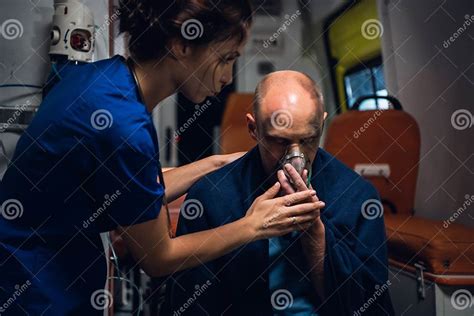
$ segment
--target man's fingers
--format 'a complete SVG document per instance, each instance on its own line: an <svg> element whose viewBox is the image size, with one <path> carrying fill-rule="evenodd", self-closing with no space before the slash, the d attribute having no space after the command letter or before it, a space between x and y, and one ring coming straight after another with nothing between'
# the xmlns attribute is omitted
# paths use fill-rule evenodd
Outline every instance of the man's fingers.
<svg viewBox="0 0 474 316"><path fill-rule="evenodd" d="M283 171L282 170L278 170L277 175L278 181L280 182L282 190L283 190L284 194L290 194L295 192L288 180Z"/></svg>
<svg viewBox="0 0 474 316"><path fill-rule="evenodd" d="M274 198L278 193L280 189L281 186L279 182L277 182L259 197L263 198L265 200Z"/></svg>
<svg viewBox="0 0 474 316"><path fill-rule="evenodd" d="M296 225L298 225L305 226L309 224L313 224L318 216L304 215L305 216L300 216L296 218Z"/></svg>
<svg viewBox="0 0 474 316"><path fill-rule="evenodd" d="M291 164L285 164L284 167L290 177L292 182L297 190L300 191L306 190L308 189L305 182L303 180L300 175L296 170Z"/></svg>
<svg viewBox="0 0 474 316"><path fill-rule="evenodd" d="M309 222L307 223L303 224L305 225L299 225L300 229L299 230L303 232L308 230L314 223L315 222Z"/></svg>
<svg viewBox="0 0 474 316"><path fill-rule="evenodd" d="M306 185L307 183L308 185L308 173L309 173L307 169L304 169L303 174L303 179ZM319 197L317 196L317 192L313 199L313 201L319 201ZM311 185L311 184L310 182L308 188L311 189L313 189Z"/></svg>
<svg viewBox="0 0 474 316"><path fill-rule="evenodd" d="M294 193L295 191L293 187L290 183L282 170L277 171L277 177L281 185L282 190L284 195ZM308 172L306 169L304 169L303 178L304 181L305 177L307 178ZM316 194L311 198L314 202L319 200L319 199ZM304 189L299 191L304 191L308 189L305 183L304 188Z"/></svg>
<svg viewBox="0 0 474 316"><path fill-rule="evenodd" d="M280 205L290 206L306 200L307 199L314 197L317 193L313 190L304 190L306 191L297 192L278 198L278 203L279 201Z"/></svg>

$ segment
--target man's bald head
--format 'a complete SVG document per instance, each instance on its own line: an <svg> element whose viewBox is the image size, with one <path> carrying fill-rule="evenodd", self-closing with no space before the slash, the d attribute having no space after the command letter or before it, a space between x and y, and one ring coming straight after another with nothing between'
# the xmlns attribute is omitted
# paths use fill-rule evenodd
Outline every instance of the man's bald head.
<svg viewBox="0 0 474 316"><path fill-rule="evenodd" d="M324 110L323 98L320 89L314 81L307 75L296 71L278 71L265 76L257 86L254 101L254 114L247 113L247 124L251 137L257 141L264 169L267 174L273 174L289 148L299 148L311 165L318 150L325 119L327 114Z"/></svg>
<svg viewBox="0 0 474 316"><path fill-rule="evenodd" d="M255 91L253 106L253 111L256 119L258 119L263 102L268 93L278 93L283 96L284 94L299 93L301 97L310 97L314 102L317 118L321 118L324 112L324 102L322 93L320 88L314 80L306 74L300 72L288 70L280 71L273 72L265 76L258 84Z"/></svg>

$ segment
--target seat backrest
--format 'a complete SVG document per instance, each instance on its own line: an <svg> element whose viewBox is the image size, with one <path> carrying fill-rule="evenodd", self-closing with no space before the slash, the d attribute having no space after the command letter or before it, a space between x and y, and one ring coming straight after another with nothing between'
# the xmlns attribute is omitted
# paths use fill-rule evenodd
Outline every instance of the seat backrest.
<svg viewBox="0 0 474 316"><path fill-rule="evenodd" d="M420 134L418 125L412 116L401 110L391 110L349 111L342 114L333 119L328 129L325 141L325 149L351 168L359 172L375 186L379 193L384 204L385 213L394 209L398 213L412 214L414 210L414 204L420 149ZM379 175L382 173L387 175L386 170L390 169L388 177Z"/></svg>
<svg viewBox="0 0 474 316"><path fill-rule="evenodd" d="M245 114L253 112L252 111L253 94L247 93L231 93L227 100L221 126L220 138L221 144L221 151L223 154L249 150L257 144L250 136L248 132Z"/></svg>

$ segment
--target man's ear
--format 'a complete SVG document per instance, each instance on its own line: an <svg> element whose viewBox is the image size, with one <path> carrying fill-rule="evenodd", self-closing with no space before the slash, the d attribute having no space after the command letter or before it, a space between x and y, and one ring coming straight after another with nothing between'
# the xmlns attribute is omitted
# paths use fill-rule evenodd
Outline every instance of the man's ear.
<svg viewBox="0 0 474 316"><path fill-rule="evenodd" d="M247 113L246 116L247 125L250 136L256 141L258 141L257 132L257 124L255 119L253 115L249 113Z"/></svg>
<svg viewBox="0 0 474 316"><path fill-rule="evenodd" d="M323 117L323 121L325 121L327 117L328 113L326 112L324 112Z"/></svg>

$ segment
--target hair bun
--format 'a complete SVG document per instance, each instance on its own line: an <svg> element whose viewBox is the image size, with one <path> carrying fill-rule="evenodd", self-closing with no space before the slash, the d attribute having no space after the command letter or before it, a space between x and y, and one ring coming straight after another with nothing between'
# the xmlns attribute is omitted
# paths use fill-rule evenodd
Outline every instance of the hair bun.
<svg viewBox="0 0 474 316"><path fill-rule="evenodd" d="M221 0L217 1L207 0L120 0L120 23L119 27L120 33L128 33L129 39L128 48L132 57L142 61L160 58L166 52L165 47L171 39L178 38L192 45L203 45L227 39L231 36L239 35L242 40L246 33L245 28L252 22L252 11L248 0ZM201 28L197 31L198 36L189 36L185 31L189 28L194 32L192 22Z"/></svg>

